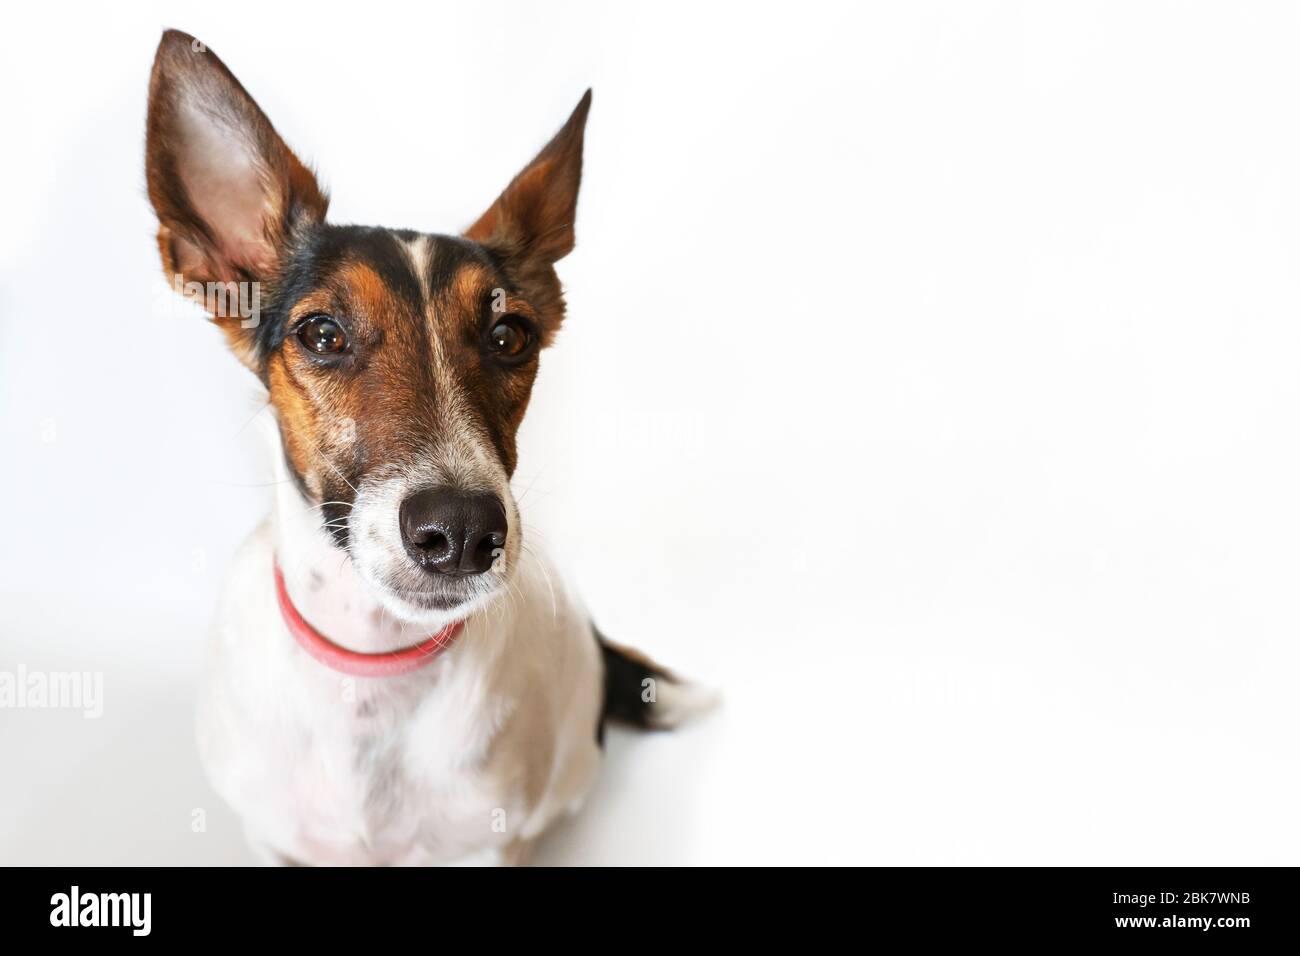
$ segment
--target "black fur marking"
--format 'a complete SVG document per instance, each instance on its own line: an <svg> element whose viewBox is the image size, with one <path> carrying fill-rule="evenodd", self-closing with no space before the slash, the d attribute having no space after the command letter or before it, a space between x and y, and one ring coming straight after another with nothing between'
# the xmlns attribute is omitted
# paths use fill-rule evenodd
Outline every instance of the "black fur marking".
<svg viewBox="0 0 1300 956"><path fill-rule="evenodd" d="M484 248L471 241L460 237L441 235L435 235L430 237L433 241L430 259L428 279L431 293L435 295L448 286L461 266L472 262L485 266L497 276L502 275L497 264Z"/></svg>
<svg viewBox="0 0 1300 956"><path fill-rule="evenodd" d="M417 313L422 309L423 299L420 283L412 268L411 262L401 243L402 236L410 234L387 229L375 228L347 227L353 233L350 242L351 251L375 270L383 280L387 288L402 298Z"/></svg>
<svg viewBox="0 0 1300 956"><path fill-rule="evenodd" d="M349 525L349 518L352 507L334 502L321 506L322 519L326 528L336 546L345 551L347 550L350 538Z"/></svg>
<svg viewBox="0 0 1300 956"><path fill-rule="evenodd" d="M605 721L613 720L644 728L652 727L649 716L653 703L644 699L645 680L673 680L670 673L629 655L621 649L608 643L602 634L593 626L593 633L601 649L604 668L604 697L601 715L596 728L596 741L603 745Z"/></svg>
<svg viewBox="0 0 1300 956"><path fill-rule="evenodd" d="M261 314L255 333L256 350L262 379L266 379L268 358L283 343L287 330L289 312L293 304L320 285L324 277L337 263L342 254L336 245L326 242L332 227L316 227L300 237L286 257L284 269L268 294L263 298Z"/></svg>

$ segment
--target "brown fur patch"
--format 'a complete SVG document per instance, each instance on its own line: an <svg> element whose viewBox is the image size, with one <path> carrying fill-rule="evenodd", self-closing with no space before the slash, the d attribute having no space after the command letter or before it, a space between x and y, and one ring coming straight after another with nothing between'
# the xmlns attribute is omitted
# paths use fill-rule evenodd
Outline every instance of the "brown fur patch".
<svg viewBox="0 0 1300 956"><path fill-rule="evenodd" d="M317 446L312 436L316 433L317 412L306 391L288 370L288 363L282 352L273 358L268 367L268 382L272 403L276 410L287 458L312 495L321 500L322 483L319 475Z"/></svg>

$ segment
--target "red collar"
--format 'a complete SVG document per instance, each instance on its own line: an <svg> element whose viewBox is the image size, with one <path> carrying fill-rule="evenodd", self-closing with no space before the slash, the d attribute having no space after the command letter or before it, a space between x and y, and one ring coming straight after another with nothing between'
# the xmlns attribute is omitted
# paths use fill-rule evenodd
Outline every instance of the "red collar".
<svg viewBox="0 0 1300 956"><path fill-rule="evenodd" d="M295 607L287 591L281 569L276 561L274 569L277 598L284 622L299 645L317 661L335 670L352 676L369 677L389 677L407 673L431 663L439 654L453 643L463 627L464 621L455 621L422 642L392 652L376 653L363 653L350 650L332 642L309 624Z"/></svg>

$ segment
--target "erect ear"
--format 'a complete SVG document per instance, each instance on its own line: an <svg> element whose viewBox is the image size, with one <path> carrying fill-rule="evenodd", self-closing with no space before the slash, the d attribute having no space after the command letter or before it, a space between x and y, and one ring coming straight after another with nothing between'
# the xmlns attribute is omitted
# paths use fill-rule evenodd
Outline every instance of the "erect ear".
<svg viewBox="0 0 1300 956"><path fill-rule="evenodd" d="M505 268L534 306L553 321L547 330L548 337L563 315L563 303L559 283L552 266L573 249L575 212L581 176L584 132L592 95L589 88L559 132L513 180L491 206L465 233L466 237L491 249L502 259Z"/></svg>
<svg viewBox="0 0 1300 956"><path fill-rule="evenodd" d="M147 124L146 167L149 196L160 222L158 240L164 269L170 279L178 275L187 283L224 283L258 281L274 277L294 233L306 225L322 221L329 203L314 177L285 144L262 111L217 56L188 34L168 29L160 41L151 75ZM230 316L217 315L210 302L202 302L236 340Z"/></svg>

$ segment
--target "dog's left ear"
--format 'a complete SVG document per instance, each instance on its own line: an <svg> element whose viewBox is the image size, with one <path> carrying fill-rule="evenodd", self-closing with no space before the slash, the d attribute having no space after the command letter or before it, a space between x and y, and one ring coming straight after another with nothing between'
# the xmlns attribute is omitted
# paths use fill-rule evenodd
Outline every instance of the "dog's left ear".
<svg viewBox="0 0 1300 956"><path fill-rule="evenodd" d="M466 237L491 249L502 261L506 270L532 305L542 313L545 342L549 342L563 316L564 306L559 282L552 265L573 250L575 241L574 224L582 167L584 132L592 96L588 89L563 127L532 161L511 182L493 204L465 233Z"/></svg>

